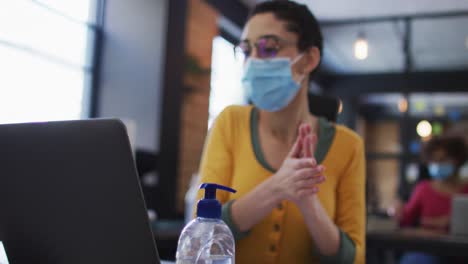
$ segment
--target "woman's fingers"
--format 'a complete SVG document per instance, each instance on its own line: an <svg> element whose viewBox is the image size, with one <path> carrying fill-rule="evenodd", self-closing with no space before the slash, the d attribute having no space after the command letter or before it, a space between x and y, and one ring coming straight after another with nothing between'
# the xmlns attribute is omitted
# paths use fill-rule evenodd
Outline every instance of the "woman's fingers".
<svg viewBox="0 0 468 264"><path fill-rule="evenodd" d="M294 161L293 162L293 169L299 170L302 169L311 169L317 166L315 159L311 159L301 158L302 159L297 159Z"/></svg>
<svg viewBox="0 0 468 264"><path fill-rule="evenodd" d="M301 157L308 157L307 154L308 139L310 131L310 125L306 123L303 123L300 127L301 134L300 132L300 134L303 140L302 141L303 145L302 148Z"/></svg>
<svg viewBox="0 0 468 264"><path fill-rule="evenodd" d="M299 126L299 135L302 139L302 149L301 154L300 152L301 157L313 158L315 154L315 151L317 143L317 138L316 134L312 134L312 129L310 125L311 124L304 123Z"/></svg>
<svg viewBox="0 0 468 264"><path fill-rule="evenodd" d="M298 135L294 144L288 156L290 157L299 158L303 157L304 155L303 147L305 147L304 141L306 137L310 134L311 129L309 124L303 123L299 125L298 131Z"/></svg>
<svg viewBox="0 0 468 264"><path fill-rule="evenodd" d="M318 165L320 166L313 167L309 167L297 169L293 175L293 178L296 180L303 180L312 177L322 174L325 170L325 167L322 165Z"/></svg>
<svg viewBox="0 0 468 264"><path fill-rule="evenodd" d="M303 140L301 136L298 136L290 151L288 155L289 158L299 158L302 152L302 146L303 148L302 140Z"/></svg>
<svg viewBox="0 0 468 264"><path fill-rule="evenodd" d="M311 133L311 128L310 124L306 123L302 123L301 125L303 132L303 136L305 136Z"/></svg>
<svg viewBox="0 0 468 264"><path fill-rule="evenodd" d="M302 146L302 150L301 157L305 158L309 158L311 156L309 155L308 154L309 142L310 138L309 140L309 135L305 135L304 139L303 137Z"/></svg>
<svg viewBox="0 0 468 264"><path fill-rule="evenodd" d="M301 189L306 188L310 188L314 186L315 185L323 183L325 180L326 179L324 175L317 175L319 176L312 177L308 179L298 181L294 184L296 184L296 188Z"/></svg>
<svg viewBox="0 0 468 264"><path fill-rule="evenodd" d="M312 158L313 156L311 152L311 144L312 140L310 135L307 135L305 139L303 141L303 157L308 158Z"/></svg>
<svg viewBox="0 0 468 264"><path fill-rule="evenodd" d="M317 186L315 186L308 188L300 189L297 193L298 198L302 198L306 196L312 195L318 193L319 189Z"/></svg>
<svg viewBox="0 0 468 264"><path fill-rule="evenodd" d="M302 153L303 157L309 158L313 158L315 157L315 153L317 142L317 136L314 134L310 134L306 136L303 141L303 145L302 149L303 149Z"/></svg>
<svg viewBox="0 0 468 264"><path fill-rule="evenodd" d="M304 138L308 135L309 131L308 133L308 127L311 127L306 123L302 123L299 127L299 135L303 138Z"/></svg>

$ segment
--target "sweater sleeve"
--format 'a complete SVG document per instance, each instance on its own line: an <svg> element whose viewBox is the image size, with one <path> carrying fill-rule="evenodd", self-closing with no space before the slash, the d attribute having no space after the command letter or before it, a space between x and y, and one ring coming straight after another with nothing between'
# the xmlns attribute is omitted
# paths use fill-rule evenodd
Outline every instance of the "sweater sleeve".
<svg viewBox="0 0 468 264"><path fill-rule="evenodd" d="M214 183L230 187L231 186L233 169L232 136L231 122L232 114L232 107L227 107L216 119L206 139L200 166L200 183ZM226 192L217 192L217 198L223 205L229 200L229 194ZM203 197L203 191L198 191L197 196L197 201Z"/></svg>
<svg viewBox="0 0 468 264"><path fill-rule="evenodd" d="M353 241L350 239L348 235L341 230L339 230L340 236L340 243L338 252L334 255L330 256L326 256L319 253L320 263L331 264L336 264L353 263L356 253L356 248Z"/></svg>
<svg viewBox="0 0 468 264"><path fill-rule="evenodd" d="M345 259L338 260L338 263L365 263L365 174L365 158L363 142L360 138L355 146L352 157L338 183L337 190L337 210L335 223L342 232L340 239L340 248L355 254L341 254ZM349 249L354 246L354 250Z"/></svg>
<svg viewBox="0 0 468 264"><path fill-rule="evenodd" d="M412 226L417 223L421 213L421 204L422 198L427 181L423 181L418 184L415 188L407 204L404 206L402 215L400 221L400 225L403 226Z"/></svg>

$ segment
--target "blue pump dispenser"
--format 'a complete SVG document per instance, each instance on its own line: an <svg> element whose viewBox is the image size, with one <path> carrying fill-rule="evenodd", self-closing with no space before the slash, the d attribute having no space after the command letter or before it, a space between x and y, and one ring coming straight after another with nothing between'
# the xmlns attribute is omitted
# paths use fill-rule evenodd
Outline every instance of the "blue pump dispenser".
<svg viewBox="0 0 468 264"><path fill-rule="evenodd" d="M212 183L204 183L200 185L200 189L205 189L205 194L204 199L199 200L197 206L197 217L209 218L216 219L221 219L221 209L222 207L220 202L216 198L216 189L228 191L232 193L236 193L236 190L220 185Z"/></svg>

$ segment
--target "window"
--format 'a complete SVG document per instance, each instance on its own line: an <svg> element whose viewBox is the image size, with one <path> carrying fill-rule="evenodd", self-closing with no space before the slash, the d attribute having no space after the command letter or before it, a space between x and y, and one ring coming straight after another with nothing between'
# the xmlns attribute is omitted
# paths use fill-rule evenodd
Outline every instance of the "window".
<svg viewBox="0 0 468 264"><path fill-rule="evenodd" d="M97 13L96 8L99 2L95 0L66 1L52 0L16 0L14 1L1 1L0 6L0 123L11 123L76 119L88 117L90 108L89 101L93 68L92 61L94 50L94 41L97 29L95 22Z"/></svg>
<svg viewBox="0 0 468 264"><path fill-rule="evenodd" d="M225 107L235 104L245 104L246 102L244 91L241 86L242 60L235 59L234 52L234 45L223 38L218 36L213 41L212 63L211 82L211 89L209 103L209 114L208 127L211 127L212 123Z"/></svg>

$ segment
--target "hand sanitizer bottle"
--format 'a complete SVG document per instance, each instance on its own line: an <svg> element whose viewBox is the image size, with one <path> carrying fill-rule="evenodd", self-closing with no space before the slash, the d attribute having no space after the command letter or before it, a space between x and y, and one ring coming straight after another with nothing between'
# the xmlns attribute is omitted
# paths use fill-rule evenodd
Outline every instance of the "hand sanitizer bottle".
<svg viewBox="0 0 468 264"><path fill-rule="evenodd" d="M219 189L235 193L236 191L227 187L210 183L205 183L200 186L200 189L205 189L205 194L204 199L199 200L197 206L197 218L188 223L183 230L179 238L176 256L176 264L235 264L235 243L233 235L230 229L221 219L221 204L216 198L216 190Z"/></svg>

